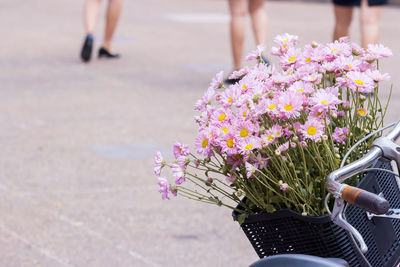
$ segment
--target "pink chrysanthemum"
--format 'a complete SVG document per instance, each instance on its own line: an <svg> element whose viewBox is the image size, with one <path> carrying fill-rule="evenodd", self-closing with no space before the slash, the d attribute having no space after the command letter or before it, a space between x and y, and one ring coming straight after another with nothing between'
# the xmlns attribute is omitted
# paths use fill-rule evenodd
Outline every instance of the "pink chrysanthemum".
<svg viewBox="0 0 400 267"><path fill-rule="evenodd" d="M342 128L336 127L332 135L332 138L338 143L345 144L346 139L347 141L348 128L346 127Z"/></svg>
<svg viewBox="0 0 400 267"><path fill-rule="evenodd" d="M211 133L207 130L203 130L198 133L198 135L195 140L195 147L198 154L208 157L212 155L213 154L211 144Z"/></svg>
<svg viewBox="0 0 400 267"><path fill-rule="evenodd" d="M257 46L257 49L251 52L247 55L246 60L250 61L251 60L257 59L261 57L263 51L265 50L266 46L263 44L261 44Z"/></svg>
<svg viewBox="0 0 400 267"><path fill-rule="evenodd" d="M246 173L246 177L249 178L251 178L255 173L256 172L256 168L251 164L247 162L245 164Z"/></svg>
<svg viewBox="0 0 400 267"><path fill-rule="evenodd" d="M360 72L350 72L346 74L347 79L347 83L348 87L352 89L355 92L365 93L369 93L373 91L374 90L375 84L373 80L367 74Z"/></svg>
<svg viewBox="0 0 400 267"><path fill-rule="evenodd" d="M231 134L227 134L220 142L221 151L222 153L226 153L229 155L234 155L238 153L237 146L237 139L235 135Z"/></svg>
<svg viewBox="0 0 400 267"><path fill-rule="evenodd" d="M336 96L330 92L328 88L326 89L321 89L317 91L311 99L311 104L313 104L313 108L316 108L320 112L324 110L326 111L330 109L331 110L335 110L337 109L337 105L341 103L341 100Z"/></svg>
<svg viewBox="0 0 400 267"><path fill-rule="evenodd" d="M176 159L181 156L188 156L190 154L189 147L188 145L182 144L176 141L173 147L173 152Z"/></svg>
<svg viewBox="0 0 400 267"><path fill-rule="evenodd" d="M289 66L294 64L300 60L302 56L301 50L297 48L290 48L282 57L281 55L280 62L281 66L286 69Z"/></svg>
<svg viewBox="0 0 400 267"><path fill-rule="evenodd" d="M291 119L296 118L300 116L300 113L303 109L303 97L300 95L293 93L290 91L286 91L279 96L278 101L278 108L282 117Z"/></svg>
<svg viewBox="0 0 400 267"><path fill-rule="evenodd" d="M370 71L372 70L367 70L366 73L368 76L372 78L375 82L388 81L390 80L390 75L387 73L383 74L378 70Z"/></svg>
<svg viewBox="0 0 400 267"><path fill-rule="evenodd" d="M364 108L358 108L357 110L357 114L361 117L365 117L368 113L368 111Z"/></svg>
<svg viewBox="0 0 400 267"><path fill-rule="evenodd" d="M158 176L162 175L161 174L161 171L165 164L165 160L164 162L161 152L157 151L155 156L154 167L154 173Z"/></svg>
<svg viewBox="0 0 400 267"><path fill-rule="evenodd" d="M288 187L287 183L283 183L280 185L280 189L283 191L286 191Z"/></svg>
<svg viewBox="0 0 400 267"><path fill-rule="evenodd" d="M369 44L367 49L368 55L366 56L367 58L367 60L372 60L376 59L389 57L393 55L392 51L388 48L384 46L381 44Z"/></svg>
<svg viewBox="0 0 400 267"><path fill-rule="evenodd" d="M302 127L302 133L305 138L310 139L316 142L320 140L321 137L324 132L324 124L319 120L315 118L309 118L309 119Z"/></svg>
<svg viewBox="0 0 400 267"><path fill-rule="evenodd" d="M237 146L240 154L245 155L247 155L252 151L260 148L259 143L260 145L259 138L255 137L251 137L253 138L246 138L242 140L239 140Z"/></svg>
<svg viewBox="0 0 400 267"><path fill-rule="evenodd" d="M175 183L179 185L186 181L185 177L185 171L182 167L175 163L171 165L171 167L172 173L175 178Z"/></svg>
<svg viewBox="0 0 400 267"><path fill-rule="evenodd" d="M166 178L164 177L158 177L158 185L160 186L160 190L157 192L161 193L162 197L163 200L168 199L168 200L170 199L168 195L169 191L169 184Z"/></svg>

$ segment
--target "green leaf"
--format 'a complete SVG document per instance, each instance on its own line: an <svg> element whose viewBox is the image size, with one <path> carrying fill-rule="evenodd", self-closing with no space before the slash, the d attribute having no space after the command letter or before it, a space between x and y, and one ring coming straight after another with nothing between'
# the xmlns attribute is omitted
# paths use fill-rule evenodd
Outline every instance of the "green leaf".
<svg viewBox="0 0 400 267"><path fill-rule="evenodd" d="M242 225L247 217L250 215L248 214L242 213L244 214L240 214L238 217L238 221L240 225Z"/></svg>

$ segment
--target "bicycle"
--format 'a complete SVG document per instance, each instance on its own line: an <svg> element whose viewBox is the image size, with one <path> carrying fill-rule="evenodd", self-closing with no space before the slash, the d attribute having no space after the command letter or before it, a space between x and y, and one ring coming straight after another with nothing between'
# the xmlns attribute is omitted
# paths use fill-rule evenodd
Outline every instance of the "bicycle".
<svg viewBox="0 0 400 267"><path fill-rule="evenodd" d="M364 262L363 266L373 266L364 255L368 252L368 247L362 235L346 218L345 213L349 203L365 211L364 216L371 222L376 219L400 219L400 208L390 208L389 202L382 193L376 194L360 188L347 185L343 183L349 178L361 173L370 171L379 172L386 172L399 178L398 174L391 170L373 167L369 167L379 161L395 163L398 169L400 166L400 146L394 142L400 137L400 121L397 122L378 130L368 135L353 146L345 156L340 168L329 174L326 180L326 186L329 192L325 200L325 206L331 219L334 223L347 231L357 251ZM251 267L259 267L266 266L273 267L278 266L305 267L310 266L333 267L338 267L349 266L348 262L342 259L334 258L323 258L315 256L298 254L282 254L264 258L252 264ZM368 153L361 158L344 166L347 157L352 151L357 146L363 141L380 132L394 125L394 129L385 136L377 138L373 143ZM400 261L400 249L394 252L396 257L392 258L388 264L391 266L397 266ZM335 197L334 205L332 211L329 210L328 202L331 195ZM398 181L396 181L397 186L400 186Z"/></svg>

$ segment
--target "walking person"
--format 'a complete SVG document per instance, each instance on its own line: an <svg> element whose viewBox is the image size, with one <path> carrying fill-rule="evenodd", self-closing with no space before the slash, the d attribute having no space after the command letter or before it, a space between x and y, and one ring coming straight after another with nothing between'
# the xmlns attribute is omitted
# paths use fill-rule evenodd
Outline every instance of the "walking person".
<svg viewBox="0 0 400 267"><path fill-rule="evenodd" d="M352 19L354 6L360 6L360 18L361 40L361 45L363 48L367 48L369 44L374 44L378 43L379 39L379 27L381 12L382 5L386 4L388 0L333 0L334 8L335 21L335 25L333 37L334 40L337 40L341 37L345 36L349 36L349 31Z"/></svg>
<svg viewBox="0 0 400 267"><path fill-rule="evenodd" d="M120 55L114 52L111 47L111 42L120 17L122 6L122 0L108 0L108 4L106 12L106 20L104 34L104 39L102 44L98 52L98 57L113 58L118 58ZM84 27L86 36L81 52L81 59L85 62L90 61L93 48L94 41L94 37L93 35L100 11L101 4L101 0L85 0L84 9L83 11L84 15Z"/></svg>
<svg viewBox="0 0 400 267"><path fill-rule="evenodd" d="M250 15L254 37L257 44L266 44L268 31L268 19L267 14L264 8L265 0L228 0L231 20L230 21L230 31L234 70L238 70L242 67L245 36L246 20L248 15ZM237 79L227 79L227 83L234 83Z"/></svg>

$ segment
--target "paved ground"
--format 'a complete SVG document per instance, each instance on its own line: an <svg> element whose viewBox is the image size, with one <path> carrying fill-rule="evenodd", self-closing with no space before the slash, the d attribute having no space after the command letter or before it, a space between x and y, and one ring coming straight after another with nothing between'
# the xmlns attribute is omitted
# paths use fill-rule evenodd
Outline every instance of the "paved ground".
<svg viewBox="0 0 400 267"><path fill-rule="evenodd" d="M0 266L245 266L258 258L237 224L232 221L229 211L180 199L162 202L157 191L156 179L152 173L153 151L160 150L166 153L177 138L191 144L195 134L193 103L201 95L216 72L220 70L230 71L230 50L228 41L226 0L187 1L183 0L151 0L125 1L125 8L114 46L124 55L119 61L93 61L89 64L80 63L78 55L83 37L81 22L81 1L51 0L34 1L14 0L1 0L0 5L0 48ZM302 44L313 41L326 42L330 40L332 25L331 7L327 4L275 1L266 5L271 19L271 37L284 32L300 35ZM399 119L400 82L399 8L384 9L382 39L384 44L392 48L396 55L382 65L394 78L394 95L388 121ZM246 50L255 48L249 32ZM357 22L351 34L357 39ZM103 25L102 20L97 31L100 38Z"/></svg>

